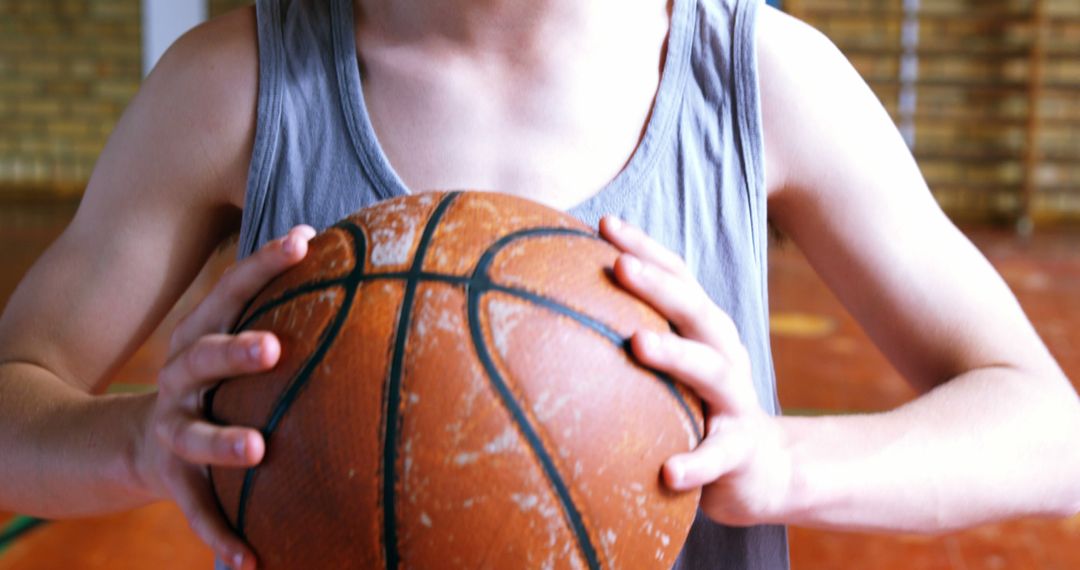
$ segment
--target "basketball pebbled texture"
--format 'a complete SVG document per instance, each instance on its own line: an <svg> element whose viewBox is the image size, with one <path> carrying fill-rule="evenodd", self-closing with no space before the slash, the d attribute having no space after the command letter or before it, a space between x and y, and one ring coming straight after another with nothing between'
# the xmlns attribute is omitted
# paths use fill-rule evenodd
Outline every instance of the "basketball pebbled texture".
<svg viewBox="0 0 1080 570"><path fill-rule="evenodd" d="M519 198L490 193L422 193L383 202L348 217L312 240L306 259L270 283L246 308L236 329L271 330L281 338L282 358L271 372L224 381L208 396L207 413L214 422L259 428L268 442L264 462L250 469L211 468L211 481L225 517L258 554L260 568L631 568L670 568L680 551L696 511L699 492L673 493L660 480L660 466L671 455L693 449L700 440L703 420L696 397L633 361L625 341L636 329L668 330L668 324L652 309L618 287L608 275L619 252L568 215Z"/></svg>

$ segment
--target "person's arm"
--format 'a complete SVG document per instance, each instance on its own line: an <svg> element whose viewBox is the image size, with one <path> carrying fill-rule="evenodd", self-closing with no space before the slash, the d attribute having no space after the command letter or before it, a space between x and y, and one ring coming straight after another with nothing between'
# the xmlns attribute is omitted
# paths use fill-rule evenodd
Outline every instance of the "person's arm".
<svg viewBox="0 0 1080 570"><path fill-rule="evenodd" d="M710 405L709 436L696 452L671 459L664 470L669 484L679 489L705 485L702 506L713 518L733 524L782 523L851 530L940 532L1018 516L1067 516L1080 512L1080 401L1001 278L940 210L889 116L840 53L820 33L769 8L761 14L758 44L771 220L803 250L813 266L895 366L924 395L898 409L878 414L806 418L764 416L753 397L746 354L730 321L708 301L681 264L634 229L604 224L605 235L628 253L615 267L621 282L666 313L681 335L634 337L635 353L644 363L669 372L695 389Z"/></svg>
<svg viewBox="0 0 1080 570"><path fill-rule="evenodd" d="M214 427L200 419L200 392L219 378L272 367L280 349L271 334L248 333L235 337L224 334L242 304L274 274L303 257L310 228L293 231L288 239L275 241L232 269L174 334L169 360L158 377L160 392L146 395L95 395L162 319L220 241L237 228L254 132L257 67L254 13L249 7L190 31L169 50L125 112L100 157L74 220L23 279L0 319L0 509L51 518L119 511L166 497L177 501L202 539L228 560L249 551L227 528L211 502L201 463L249 465L261 459L262 442L256 430Z"/></svg>

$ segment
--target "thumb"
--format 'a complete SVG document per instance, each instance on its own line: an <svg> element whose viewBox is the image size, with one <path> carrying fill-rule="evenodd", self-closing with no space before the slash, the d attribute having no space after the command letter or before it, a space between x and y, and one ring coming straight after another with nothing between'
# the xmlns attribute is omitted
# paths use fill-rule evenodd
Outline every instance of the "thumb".
<svg viewBox="0 0 1080 570"><path fill-rule="evenodd" d="M710 484L731 471L738 465L740 454L716 432L706 438L695 450L673 456L666 461L662 470L664 481L673 491L685 491Z"/></svg>

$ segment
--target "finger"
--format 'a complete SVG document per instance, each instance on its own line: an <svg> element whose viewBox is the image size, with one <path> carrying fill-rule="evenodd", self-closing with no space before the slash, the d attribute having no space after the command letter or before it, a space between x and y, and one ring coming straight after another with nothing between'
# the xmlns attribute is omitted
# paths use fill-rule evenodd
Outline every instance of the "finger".
<svg viewBox="0 0 1080 570"><path fill-rule="evenodd" d="M205 476L196 469L189 466L174 472L170 486L174 497L183 512L195 534L215 552L216 556L225 561L235 570L253 570L256 565L256 559L249 547L228 527L212 494Z"/></svg>
<svg viewBox="0 0 1080 570"><path fill-rule="evenodd" d="M673 456L666 461L662 469L662 475L665 482L672 490L683 491L705 486L715 481L731 471L742 459L733 447L728 445L724 438L717 436L709 436L693 451Z"/></svg>
<svg viewBox="0 0 1080 570"><path fill-rule="evenodd" d="M748 370L743 370L740 362L732 362L708 345L683 338L675 334L659 334L649 331L640 331L631 338L631 348L635 357L645 366L663 372L687 386L707 403L711 411L721 411L734 414L754 410L757 405L756 398Z"/></svg>
<svg viewBox="0 0 1080 570"><path fill-rule="evenodd" d="M260 433L254 429L238 427L223 427L214 425L199 418L184 414L176 413L159 421L157 425L157 436L174 454L189 463L204 465L217 465L225 467L249 467L258 464L263 458L265 451L265 443Z"/></svg>
<svg viewBox="0 0 1080 570"><path fill-rule="evenodd" d="M683 336L705 343L722 350L727 343L742 343L733 322L708 296L696 280L671 273L629 254L622 254L615 263L614 272L617 280L622 286L661 313Z"/></svg>
<svg viewBox="0 0 1080 570"><path fill-rule="evenodd" d="M159 388L166 397L184 398L183 405L190 410L196 409L200 403L197 398L204 388L225 378L264 371L273 367L280 357L281 347L276 337L271 333L255 331L246 331L236 335L217 334L203 336L185 350L174 356L159 372Z"/></svg>
<svg viewBox="0 0 1080 570"><path fill-rule="evenodd" d="M175 329L170 344L170 352L175 353L205 334L215 332L225 332L232 326L245 306L273 277L302 260L307 252L308 242L315 234L315 230L309 226L296 226L285 236L267 243L252 255L240 261L225 273L210 293Z"/></svg>
<svg viewBox="0 0 1080 570"><path fill-rule="evenodd" d="M600 222L600 234L617 248L625 253L629 253L639 258L678 275L689 276L690 272L682 258L650 237L642 230L614 216L605 216Z"/></svg>

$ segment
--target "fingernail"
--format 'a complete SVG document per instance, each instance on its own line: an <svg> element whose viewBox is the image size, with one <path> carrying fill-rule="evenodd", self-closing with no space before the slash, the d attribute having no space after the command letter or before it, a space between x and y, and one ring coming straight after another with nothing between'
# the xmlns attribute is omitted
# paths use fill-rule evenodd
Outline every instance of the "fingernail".
<svg viewBox="0 0 1080 570"><path fill-rule="evenodd" d="M296 241L292 235L285 237L282 247L283 251L288 254L292 254L296 250L297 246Z"/></svg>
<svg viewBox="0 0 1080 570"><path fill-rule="evenodd" d="M641 262L635 257L627 254L628 255L624 255L624 260L623 262L625 270L630 274L635 275L641 272L642 266Z"/></svg>
<svg viewBox="0 0 1080 570"><path fill-rule="evenodd" d="M607 216L607 222L608 228L612 230L618 230L622 228L623 223L621 219L615 216Z"/></svg>
<svg viewBox="0 0 1080 570"><path fill-rule="evenodd" d="M243 567L244 559L244 555L241 553L237 553L232 557L232 561L234 569L237 570L241 569Z"/></svg>
<svg viewBox="0 0 1080 570"><path fill-rule="evenodd" d="M236 457L241 458L245 457L246 445L247 447L246 437L242 437L234 442L233 446L233 450Z"/></svg>
<svg viewBox="0 0 1080 570"><path fill-rule="evenodd" d="M249 358L254 361L258 361L262 354L263 348L261 342L255 342L249 346L248 351Z"/></svg>

